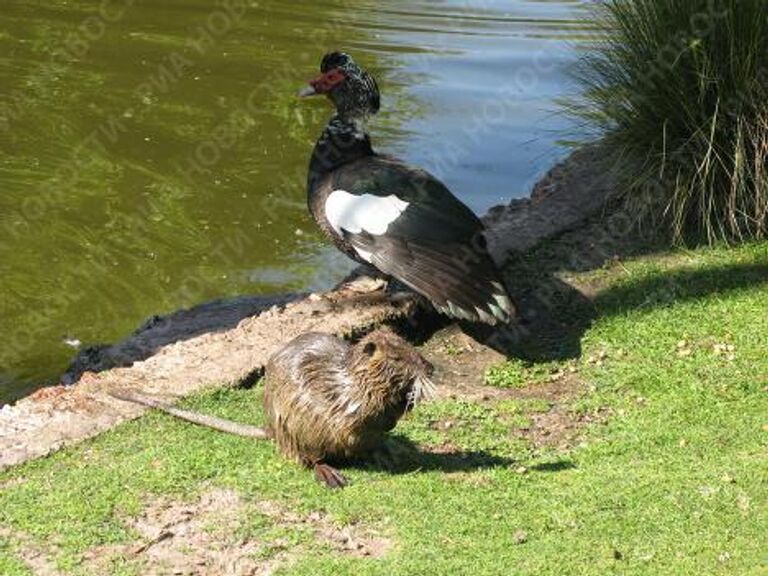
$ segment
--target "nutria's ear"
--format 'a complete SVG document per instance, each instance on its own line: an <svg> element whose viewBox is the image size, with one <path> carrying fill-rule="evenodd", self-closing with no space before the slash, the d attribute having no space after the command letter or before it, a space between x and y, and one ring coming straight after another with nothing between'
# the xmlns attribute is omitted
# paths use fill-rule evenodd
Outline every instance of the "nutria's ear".
<svg viewBox="0 0 768 576"><path fill-rule="evenodd" d="M363 346L363 351L366 355L371 356L373 355L376 350L376 344L373 342L368 342Z"/></svg>

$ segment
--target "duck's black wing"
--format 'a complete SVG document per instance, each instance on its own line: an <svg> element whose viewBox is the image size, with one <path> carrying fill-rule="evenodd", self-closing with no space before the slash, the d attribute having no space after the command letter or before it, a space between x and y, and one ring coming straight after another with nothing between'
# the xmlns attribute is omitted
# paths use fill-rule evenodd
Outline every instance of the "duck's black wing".
<svg viewBox="0 0 768 576"><path fill-rule="evenodd" d="M429 299L437 309L452 317L494 324L500 321L506 324L515 314L515 308L487 251L482 224L472 211L453 196L443 184L425 171L412 168L385 157L375 157L360 164L354 163L336 170L330 184L333 190L328 196L326 214L334 229L359 256L383 272L394 277Z"/></svg>

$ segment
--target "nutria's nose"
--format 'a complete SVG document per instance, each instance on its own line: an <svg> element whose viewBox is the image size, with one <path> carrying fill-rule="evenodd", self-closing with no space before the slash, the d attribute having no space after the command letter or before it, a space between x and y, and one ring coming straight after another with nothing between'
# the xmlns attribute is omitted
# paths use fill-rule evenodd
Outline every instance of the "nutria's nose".
<svg viewBox="0 0 768 576"><path fill-rule="evenodd" d="M423 367L427 375L428 376L432 376L434 372L434 365L425 359L422 359Z"/></svg>

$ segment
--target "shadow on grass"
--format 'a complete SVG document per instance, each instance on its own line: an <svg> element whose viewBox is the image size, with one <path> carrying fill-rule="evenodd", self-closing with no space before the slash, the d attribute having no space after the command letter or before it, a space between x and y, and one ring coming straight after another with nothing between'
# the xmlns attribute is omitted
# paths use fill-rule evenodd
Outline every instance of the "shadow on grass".
<svg viewBox="0 0 768 576"><path fill-rule="evenodd" d="M475 324L461 323L462 330L478 341L510 358L518 358L531 362L545 362L579 357L581 353L581 338L596 316L596 310L592 301L581 292L554 276L545 274L537 274L538 281L534 288L513 290L513 295L520 311L520 319L510 326L494 327Z"/></svg>
<svg viewBox="0 0 768 576"><path fill-rule="evenodd" d="M559 461L541 463L530 466L530 470L541 472L557 472L566 470L575 469L576 465L570 460L557 460Z"/></svg>
<svg viewBox="0 0 768 576"><path fill-rule="evenodd" d="M662 307L677 303L704 298L716 294L725 294L746 289L762 284L768 284L768 258L765 263L733 264L715 266L704 269L687 270L683 269L648 277L635 282L627 283L607 289L599 294L593 301L600 315L612 315L624 313L630 310Z"/></svg>
<svg viewBox="0 0 768 576"><path fill-rule="evenodd" d="M546 261L538 270L536 260L517 263L516 268L523 279L513 291L522 312L521 322L511 328L497 329L474 326L461 326L464 330L475 338L509 357L519 358L532 362L543 362L576 358L581 355L581 338L597 317L617 315L640 309L647 310L733 292L768 283L768 258L763 262L739 263L710 266L705 268L677 269L627 280L616 285L603 288L606 279L598 280L596 285L579 290L557 277L558 264ZM605 276L612 275L610 269Z"/></svg>
<svg viewBox="0 0 768 576"><path fill-rule="evenodd" d="M490 454L484 451L469 451L429 452L421 450L410 440L406 437L398 434L394 434L389 436L384 446L375 452L367 459L349 463L344 467L367 470L382 471L392 474L404 474L433 471L449 472L463 472L486 468L507 467L514 463L513 459Z"/></svg>

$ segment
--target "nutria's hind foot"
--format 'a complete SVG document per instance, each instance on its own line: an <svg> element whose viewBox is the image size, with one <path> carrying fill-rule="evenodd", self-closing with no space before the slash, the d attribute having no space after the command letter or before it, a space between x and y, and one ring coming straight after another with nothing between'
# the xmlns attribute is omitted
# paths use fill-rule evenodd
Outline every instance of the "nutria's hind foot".
<svg viewBox="0 0 768 576"><path fill-rule="evenodd" d="M347 482L343 475L336 469L322 462L319 462L314 465L315 478L322 483L324 483L329 489L338 489L346 486Z"/></svg>

